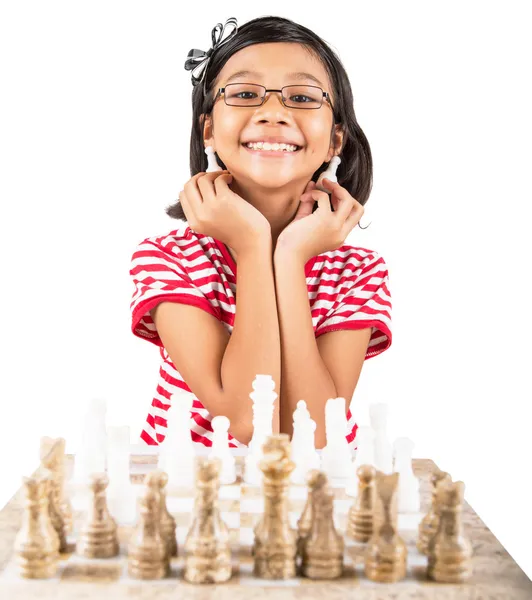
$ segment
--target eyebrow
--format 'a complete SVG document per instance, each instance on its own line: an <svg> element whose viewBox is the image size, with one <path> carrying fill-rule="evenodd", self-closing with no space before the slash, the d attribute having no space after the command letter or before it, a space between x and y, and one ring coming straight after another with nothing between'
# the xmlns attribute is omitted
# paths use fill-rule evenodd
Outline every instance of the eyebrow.
<svg viewBox="0 0 532 600"><path fill-rule="evenodd" d="M307 72L291 72L286 74L286 79L306 80L310 80L316 83L323 88L324 84L312 74ZM235 79L243 77L251 76L255 76L261 79L262 74L256 71L250 70L241 70L236 72L229 76L226 80L226 84Z"/></svg>

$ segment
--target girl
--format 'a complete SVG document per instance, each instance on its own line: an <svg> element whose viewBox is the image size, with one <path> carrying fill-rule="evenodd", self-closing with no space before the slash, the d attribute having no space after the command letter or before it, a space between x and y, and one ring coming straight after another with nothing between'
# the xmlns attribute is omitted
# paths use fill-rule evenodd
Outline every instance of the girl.
<svg viewBox="0 0 532 600"><path fill-rule="evenodd" d="M325 404L328 398L345 397L348 423L347 441L353 445L357 427L348 408L364 361L391 347L391 305L386 264L377 252L343 243L360 219L371 190L372 162L368 141L356 121L350 84L342 64L333 51L314 32L290 20L271 16L254 19L238 29L234 17L226 21L233 31L216 39L221 23L212 30L213 47L207 53L191 49L185 68L192 71L191 179L185 184L176 204L165 209L169 217L188 221L188 228L144 239L132 255L130 274L135 286L131 305L133 334L159 346L161 359L158 385L141 439L152 446L164 441L168 410L178 391L193 395L192 440L210 447L212 440L211 417L225 414L230 420L230 447L245 447L253 436L251 384L257 374L270 374L275 382L274 432L292 433L292 415L298 401L303 398L316 425L315 447L325 446ZM336 182L320 181L330 195L315 186L333 156L341 157ZM207 146L211 146L222 170L207 173Z"/></svg>

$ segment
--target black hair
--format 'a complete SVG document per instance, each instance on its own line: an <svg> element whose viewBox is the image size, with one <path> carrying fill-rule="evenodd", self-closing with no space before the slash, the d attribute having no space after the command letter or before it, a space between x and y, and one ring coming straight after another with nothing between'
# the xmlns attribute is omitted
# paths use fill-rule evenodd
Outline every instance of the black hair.
<svg viewBox="0 0 532 600"><path fill-rule="evenodd" d="M263 43L288 42L301 44L322 63L332 84L331 99L334 109L334 122L331 137L334 131L334 125L340 124L344 132L343 145L340 155L341 161L336 174L338 183L348 191L360 204L365 205L371 192L373 167L371 153L368 141L357 121L354 110L351 86L346 72L338 56L327 43L311 30L289 19L276 16L264 16L250 21L241 26L231 38L213 52L205 73L205 94L201 83L192 88L192 126L190 142L190 167L191 177L207 169L207 157L204 150L203 127L200 118L202 114L210 115L213 108L214 84L219 73L229 58L238 51L251 45ZM173 218L186 221L186 216L181 205L179 201L165 209L166 213ZM320 175L327 167L329 163L324 163L313 175L311 180L316 181ZM218 163L225 169L227 168L215 152ZM318 207L315 202L314 210Z"/></svg>

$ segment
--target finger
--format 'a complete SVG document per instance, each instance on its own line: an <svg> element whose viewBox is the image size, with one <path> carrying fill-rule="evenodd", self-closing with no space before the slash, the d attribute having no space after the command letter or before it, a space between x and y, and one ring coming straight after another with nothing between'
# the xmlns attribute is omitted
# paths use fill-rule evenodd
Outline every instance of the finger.
<svg viewBox="0 0 532 600"><path fill-rule="evenodd" d="M328 213L332 213L330 203L329 194L320 190L313 190L311 193L314 200L318 202L318 211L321 207L322 210Z"/></svg>
<svg viewBox="0 0 532 600"><path fill-rule="evenodd" d="M215 180L225 177L229 175L228 171L217 171L213 172L205 173L202 177L197 179L197 186L202 197L203 201L213 201L216 196L216 190L214 186Z"/></svg>
<svg viewBox="0 0 532 600"><path fill-rule="evenodd" d="M361 205L357 206L355 205L348 216L343 226L342 231L344 239L348 237L347 236L354 228L359 222L364 212L364 207Z"/></svg>
<svg viewBox="0 0 532 600"><path fill-rule="evenodd" d="M336 182L332 182L326 178L323 179L324 186L328 189L330 189L336 202L335 213L340 221L345 222L354 206L361 206L349 193L346 189L341 186Z"/></svg>
<svg viewBox="0 0 532 600"><path fill-rule="evenodd" d="M314 202L305 202L301 201L299 205L295 216L292 221L296 221L312 214Z"/></svg>
<svg viewBox="0 0 532 600"><path fill-rule="evenodd" d="M231 191L228 186L233 182L233 177L231 173L228 172L221 175L214 180L214 186L215 194L217 195L225 191Z"/></svg>
<svg viewBox="0 0 532 600"><path fill-rule="evenodd" d="M197 222L197 216L193 208L189 202L186 193L182 189L178 197L181 205L185 214L186 219L189 225L193 227Z"/></svg>
<svg viewBox="0 0 532 600"><path fill-rule="evenodd" d="M312 190L316 189L316 182L310 180L306 186L304 191L300 197L300 201L303 202L313 202L315 201L311 194Z"/></svg>

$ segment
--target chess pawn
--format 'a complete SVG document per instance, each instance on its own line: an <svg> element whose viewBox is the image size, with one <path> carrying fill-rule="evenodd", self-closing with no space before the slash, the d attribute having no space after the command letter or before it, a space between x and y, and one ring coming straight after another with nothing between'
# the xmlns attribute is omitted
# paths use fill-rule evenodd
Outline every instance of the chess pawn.
<svg viewBox="0 0 532 600"><path fill-rule="evenodd" d="M429 543L438 530L440 518L436 495L437 487L438 483L443 480L452 481L449 473L437 469L431 476L432 493L431 498L431 505L429 510L420 523L418 532L417 547L421 553L427 555Z"/></svg>
<svg viewBox="0 0 532 600"><path fill-rule="evenodd" d="M344 542L342 536L336 531L333 518L334 494L327 485L311 489L311 507L312 517L310 533L303 538L301 546L301 572L303 576L313 579L332 579L340 577L343 572L343 564Z"/></svg>
<svg viewBox="0 0 532 600"><path fill-rule="evenodd" d="M357 428L355 442L357 446L356 454L352 464L352 474L346 487L346 494L355 498L358 492L359 482L357 475L358 468L363 465L368 465L375 466L374 453L374 441L375 433L372 427L366 426L361 426Z"/></svg>
<svg viewBox="0 0 532 600"><path fill-rule="evenodd" d="M315 437L316 423L311 417L304 400L299 400L293 415L293 434L291 442L292 458L296 465L291 477L291 482L297 485L305 484L308 471L320 468L320 457L315 448Z"/></svg>
<svg viewBox="0 0 532 600"><path fill-rule="evenodd" d="M129 542L128 551L128 574L135 579L163 579L169 570L167 546L161 535L160 526L160 493L156 492L153 487L146 486L144 493L139 499L140 514L138 523Z"/></svg>
<svg viewBox="0 0 532 600"><path fill-rule="evenodd" d="M194 518L184 543L184 579L191 583L220 583L228 581L232 574L232 565L229 534L229 529L221 517L218 505L219 489L219 479L221 468L221 460L215 457L211 458L198 457L196 464L196 494L194 510Z"/></svg>
<svg viewBox="0 0 532 600"><path fill-rule="evenodd" d="M382 583L393 583L402 579L406 576L407 554L406 545L397 532L397 490L399 473L387 474L378 471L376 479L377 487L377 501L381 506L381 516L366 549L365 562L365 574L370 580Z"/></svg>
<svg viewBox="0 0 532 600"><path fill-rule="evenodd" d="M108 484L108 479L106 473L95 473L90 476L89 488L92 496L86 521L81 527L76 547L77 554L86 558L106 558L117 556L119 552L119 545L117 533L117 524L108 512L105 490Z"/></svg>
<svg viewBox="0 0 532 600"><path fill-rule="evenodd" d="M472 573L472 546L470 540L465 537L463 529L462 516L464 492L464 483L460 481L454 482L445 479L437 483L436 500L439 507L440 519L438 531L429 543L427 574L429 578L441 583L463 583L468 580Z"/></svg>
<svg viewBox="0 0 532 600"><path fill-rule="evenodd" d="M213 431L213 435L212 448L209 454L209 458L218 457L221 461L220 483L225 485L234 483L236 480L236 461L229 447L228 436L230 421L226 416L218 415L212 419L211 424Z"/></svg>
<svg viewBox="0 0 532 600"><path fill-rule="evenodd" d="M388 407L386 403L375 403L370 405L369 409L371 426L374 430L375 434L374 443L374 466L385 474L389 474L393 472L393 459L392 448L387 435L387 423Z"/></svg>
<svg viewBox="0 0 532 600"><path fill-rule="evenodd" d="M215 154L215 149L211 146L207 146L204 151L207 156L208 164L206 172L223 171L222 167L218 163Z"/></svg>
<svg viewBox="0 0 532 600"><path fill-rule="evenodd" d="M329 194L331 193L331 190L324 187L322 182L324 178L326 178L333 182L337 182L337 178L336 173L341 160L339 156L333 156L331 159L327 168L319 177L316 184L316 189L323 191Z"/></svg>
<svg viewBox="0 0 532 600"><path fill-rule="evenodd" d="M254 529L254 542L252 551L254 562L253 574L257 577L268 579L287 579L295 576L296 568L296 558L297 532L290 527L288 497L291 473L296 465L290 458L290 440L287 434L281 433L269 436L263 446L263 457L259 464L263 477L264 512Z"/></svg>
<svg viewBox="0 0 532 600"><path fill-rule="evenodd" d="M369 541L373 534L374 530L374 517L376 498L375 480L377 471L372 465L362 465L357 470L359 486L358 492L356 498L348 512L347 535L357 541L364 543Z"/></svg>
<svg viewBox="0 0 532 600"><path fill-rule="evenodd" d="M40 439L40 459L42 467L51 472L52 479L50 485L54 499L54 503L62 519L65 533L66 534L72 531L73 521L73 511L71 503L65 494L65 450L66 442L64 438L52 438L44 436Z"/></svg>
<svg viewBox="0 0 532 600"><path fill-rule="evenodd" d="M346 408L346 398L338 397L328 399L325 406L325 423L327 443L322 451L321 458L321 467L326 473L329 478L334 478L349 479L352 474L352 460L351 451L346 438L347 429Z"/></svg>
<svg viewBox="0 0 532 600"><path fill-rule="evenodd" d="M159 502L160 530L161 536L166 545L168 560L172 557L177 557L178 553L178 547L176 533L176 522L174 518L168 510L166 500L166 492L165 488L168 481L168 477L166 473L158 469L147 474L144 480L145 485L152 488L155 493L159 495Z"/></svg>
<svg viewBox="0 0 532 600"><path fill-rule="evenodd" d="M14 551L20 574L23 578L38 579L52 578L57 572L58 566L58 559L59 539L50 521L48 502L49 495L50 479L44 475L32 478L23 477L24 495L25 493L22 526L15 538Z"/></svg>
<svg viewBox="0 0 532 600"><path fill-rule="evenodd" d="M301 558L303 546L303 541L310 531L312 524L312 491L323 489L328 485L328 479L325 473L317 469L311 469L307 475L307 482L308 490L307 499L299 520L297 522L297 532L298 536L297 541L297 553Z"/></svg>

